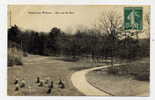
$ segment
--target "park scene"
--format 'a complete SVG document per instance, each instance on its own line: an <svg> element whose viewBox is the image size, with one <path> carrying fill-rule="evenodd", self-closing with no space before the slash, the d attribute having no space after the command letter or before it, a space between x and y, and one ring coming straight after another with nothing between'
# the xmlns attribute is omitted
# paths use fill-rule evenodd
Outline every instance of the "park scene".
<svg viewBox="0 0 155 100"><path fill-rule="evenodd" d="M8 5L8 57L7 61L8 67L7 76L8 74L7 83L7 90L8 96L149 96L150 92L150 6L106 5Z"/></svg>

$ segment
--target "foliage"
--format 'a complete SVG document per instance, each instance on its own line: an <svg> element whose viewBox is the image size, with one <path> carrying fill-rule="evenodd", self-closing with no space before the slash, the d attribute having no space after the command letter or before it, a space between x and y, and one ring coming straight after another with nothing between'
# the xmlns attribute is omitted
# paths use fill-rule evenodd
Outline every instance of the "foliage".
<svg viewBox="0 0 155 100"><path fill-rule="evenodd" d="M135 79L145 81L145 80L149 80L150 76L150 69L149 65L150 65L148 60L147 60L140 62L136 61L126 65L117 66L111 67L108 68L108 73L116 75L130 75L134 77Z"/></svg>
<svg viewBox="0 0 155 100"><path fill-rule="evenodd" d="M8 51L8 66L19 65L23 65L22 59L22 55L23 55L22 51L17 49L18 48L9 48Z"/></svg>
<svg viewBox="0 0 155 100"><path fill-rule="evenodd" d="M109 18L110 19L105 18L110 21L109 22L103 20L102 23L104 25L111 23L110 26L105 26L111 30L106 30L106 27L104 31L105 32L107 31L107 34L104 34L100 31L93 29L89 29L84 31L78 30L77 30L75 34L70 35L72 34L66 33L64 32L60 29L56 27L52 28L50 32L44 33L46 32L38 32L30 30L26 31L21 31L19 27L15 25L8 29L8 47L10 48L14 48L20 49L24 52L32 54L35 54L48 56L52 55L57 56L63 55L68 56L72 56L73 58L77 58L81 56L91 56L91 57L94 61L98 61L100 59L106 59L110 57L110 58L117 57L124 59L128 59L133 60L137 58L149 56L149 51L150 49L148 40L144 41L144 39L140 40L141 39L138 40L129 35L124 38L120 38L120 33L121 35L124 31L122 30L120 25L115 25L115 21L119 24L119 21L112 16L108 16ZM107 22L106 24L103 23Z"/></svg>

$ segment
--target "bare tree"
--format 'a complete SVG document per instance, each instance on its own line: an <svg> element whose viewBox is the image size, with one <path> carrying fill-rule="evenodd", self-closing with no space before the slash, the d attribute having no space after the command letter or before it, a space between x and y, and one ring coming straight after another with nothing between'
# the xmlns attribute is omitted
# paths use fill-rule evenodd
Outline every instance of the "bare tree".
<svg viewBox="0 0 155 100"><path fill-rule="evenodd" d="M122 21L123 17L119 14L117 13L119 12L110 11L106 11L108 12L103 12L98 21L96 25L95 26L99 31L100 29L100 33L101 32L103 36L107 36L110 37L110 44L108 45L111 45L111 65L113 66L114 59L113 59L115 54L114 53L116 46L115 48L116 42L117 40L120 33L121 33L120 31L122 28L122 24L123 26Z"/></svg>
<svg viewBox="0 0 155 100"><path fill-rule="evenodd" d="M108 12L103 12L98 21L96 25L95 26L99 31L100 29L100 31L103 35L108 34L113 34L111 33L115 30L116 33L119 33L116 31L119 31L122 27L122 18L124 18L117 13L119 12L110 11Z"/></svg>

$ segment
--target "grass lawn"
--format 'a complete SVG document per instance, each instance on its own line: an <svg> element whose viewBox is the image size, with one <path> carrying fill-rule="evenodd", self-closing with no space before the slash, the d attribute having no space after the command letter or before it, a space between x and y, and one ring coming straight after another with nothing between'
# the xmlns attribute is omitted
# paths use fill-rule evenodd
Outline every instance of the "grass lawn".
<svg viewBox="0 0 155 100"><path fill-rule="evenodd" d="M108 70L109 73L111 74L124 76L127 75L132 75L135 79L143 81L149 81L150 75L150 62L149 58L144 58L142 59L133 61L127 62L128 64L120 66L113 67L109 67Z"/></svg>
<svg viewBox="0 0 155 100"><path fill-rule="evenodd" d="M87 77L88 82L94 86L115 96L148 96L149 94L149 80L146 79L149 79L149 71L150 67L149 60L148 58L146 58L139 60L130 62L129 64L121 66L114 68L113 67L114 73L113 71L109 73L109 69L112 70L112 68L98 70L90 72L86 75ZM143 79L144 77L144 81Z"/></svg>
<svg viewBox="0 0 155 100"><path fill-rule="evenodd" d="M32 55L23 59L23 66L18 66L8 67L8 95L13 96L18 96L16 95L24 96L28 95L35 96L47 96L51 95L58 96L80 96L84 95L82 93L78 92L78 90L74 88L71 82L70 77L72 73L86 68L89 68L93 65L88 61L84 60L76 61L68 61L61 57L45 57L34 55L36 56ZM44 81L48 78L54 82L54 87L51 94L46 94L48 87L47 89L47 85L45 85L42 87L38 87L38 86L35 82L38 76ZM20 88L19 91L15 91L15 86L14 82L16 79L17 78L20 80L24 79L26 83L26 87L24 88ZM61 79L63 80L65 84L65 88L63 89L58 88L58 83L60 78Z"/></svg>

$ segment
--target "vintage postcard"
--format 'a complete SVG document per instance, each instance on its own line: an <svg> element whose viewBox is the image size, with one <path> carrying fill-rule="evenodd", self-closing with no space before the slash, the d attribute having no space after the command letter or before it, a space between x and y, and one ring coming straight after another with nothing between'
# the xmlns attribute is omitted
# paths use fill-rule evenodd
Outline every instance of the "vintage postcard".
<svg viewBox="0 0 155 100"><path fill-rule="evenodd" d="M146 5L9 5L8 9L8 78L7 82L8 88L7 90L8 96L149 96L150 94L150 17L150 6Z"/></svg>

